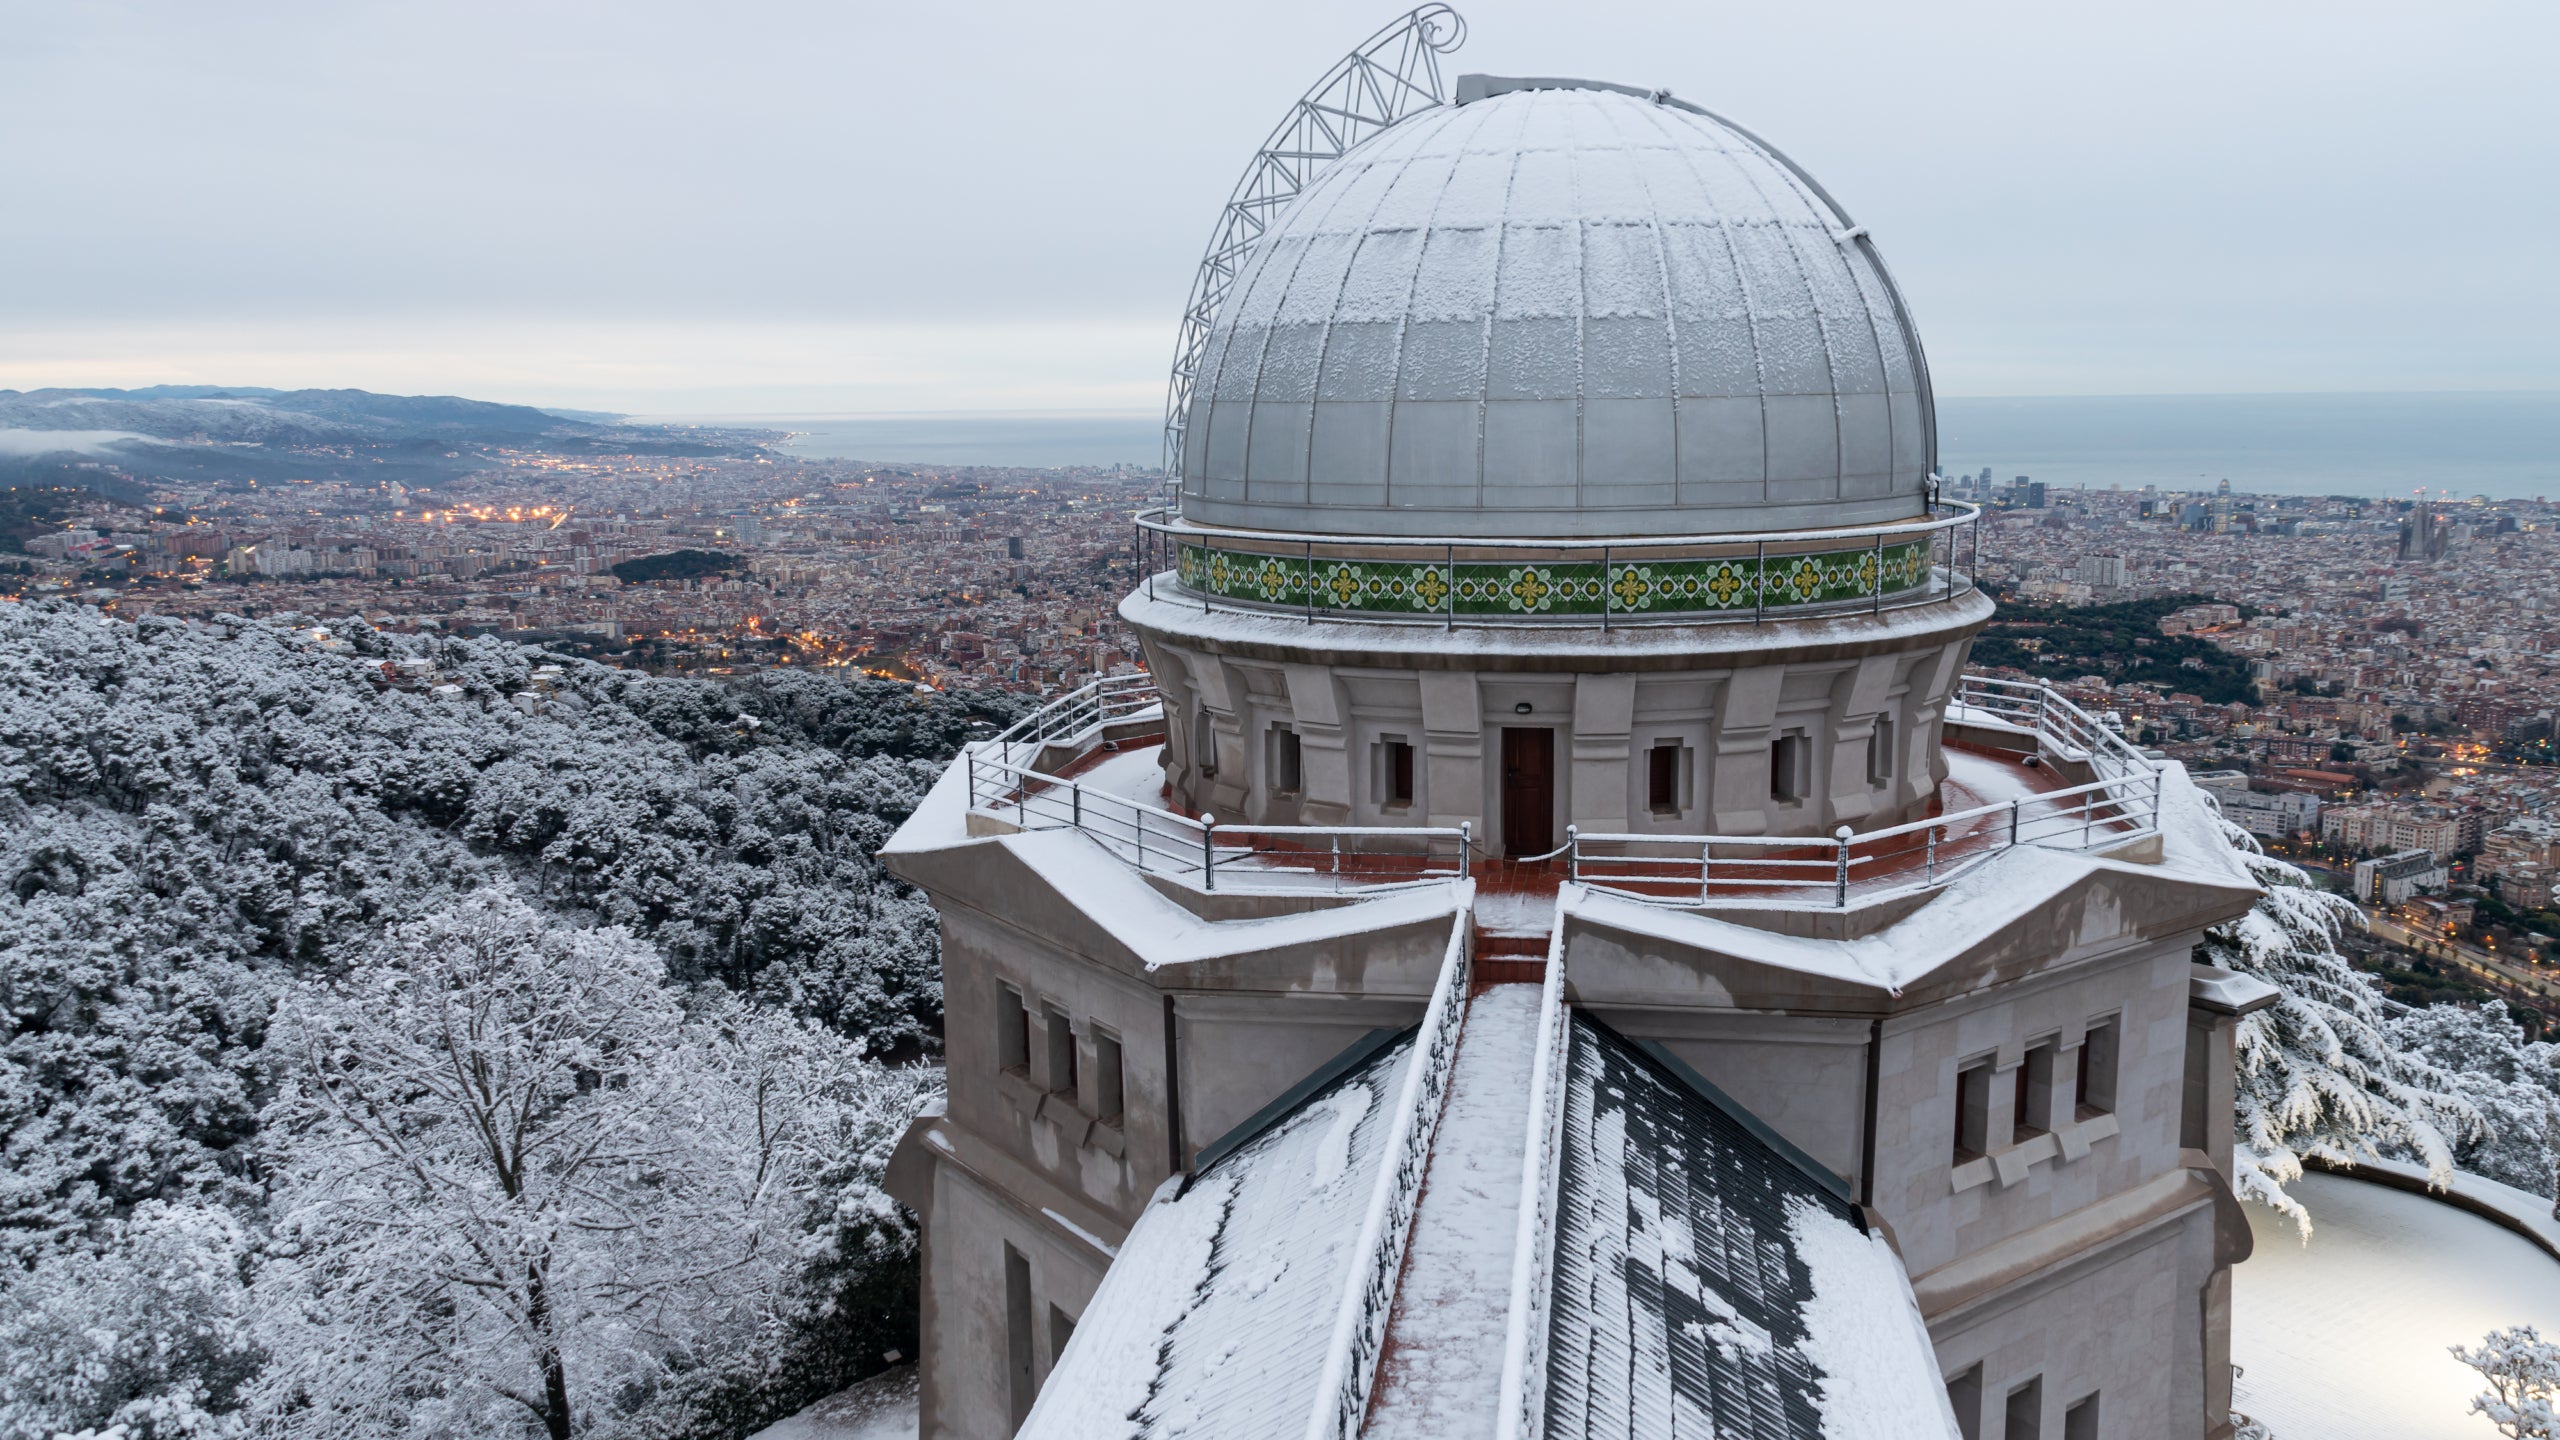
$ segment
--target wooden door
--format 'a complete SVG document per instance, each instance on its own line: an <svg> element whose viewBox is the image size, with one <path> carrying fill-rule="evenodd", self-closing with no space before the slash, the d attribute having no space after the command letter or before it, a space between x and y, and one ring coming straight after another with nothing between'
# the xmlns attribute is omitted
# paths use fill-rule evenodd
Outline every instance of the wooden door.
<svg viewBox="0 0 2560 1440"><path fill-rule="evenodd" d="M1502 803L1504 853L1513 856L1544 854L1553 849L1554 773L1554 731L1535 727L1504 727L1502 733L1503 786Z"/></svg>

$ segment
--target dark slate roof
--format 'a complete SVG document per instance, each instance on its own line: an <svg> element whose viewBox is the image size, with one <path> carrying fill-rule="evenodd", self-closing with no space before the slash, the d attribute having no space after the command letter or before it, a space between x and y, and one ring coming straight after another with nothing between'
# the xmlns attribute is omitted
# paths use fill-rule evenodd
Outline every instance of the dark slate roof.
<svg viewBox="0 0 2560 1440"><path fill-rule="evenodd" d="M1837 1185L1672 1061L1576 1013L1569 1057L1548 1352L1547 1431L1550 1438L1712 1436L1724 1440L1819 1440L1824 1434L1821 1373L1807 1354L1806 1308L1814 1294L1813 1277L1797 1249L1792 1221L1802 1206L1856 1225L1857 1213Z"/></svg>

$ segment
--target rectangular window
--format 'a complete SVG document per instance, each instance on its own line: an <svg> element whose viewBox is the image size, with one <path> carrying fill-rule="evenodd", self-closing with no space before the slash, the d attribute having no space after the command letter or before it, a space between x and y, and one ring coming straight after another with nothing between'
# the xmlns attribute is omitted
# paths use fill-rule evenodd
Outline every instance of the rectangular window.
<svg viewBox="0 0 2560 1440"><path fill-rule="evenodd" d="M2088 1027L2079 1051L2077 1075L2077 1113L2080 1119L2113 1112L2116 1107L2116 1092L2119 1057L2119 1023L2111 1018Z"/></svg>
<svg viewBox="0 0 2560 1440"><path fill-rule="evenodd" d="M999 984L998 988L997 1015L997 1051L1000 1068L1027 1075L1030 1055L1030 1023L1028 1011L1022 994L1011 986Z"/></svg>
<svg viewBox="0 0 2560 1440"><path fill-rule="evenodd" d="M2057 1045L2047 1041L2028 1050L2016 1073L2015 1107L2013 1113L2013 1143L2047 1132L2052 1128L2052 1096Z"/></svg>
<svg viewBox="0 0 2560 1440"><path fill-rule="evenodd" d="M1959 1070L1953 1151L1955 1162L1960 1163L1987 1155L1989 1115L1993 1066L1988 1058Z"/></svg>
<svg viewBox="0 0 2560 1440"><path fill-rule="evenodd" d="M1271 783L1274 791L1283 794L1296 794L1302 788L1302 761L1300 737L1288 727L1274 726L1272 732Z"/></svg>
<svg viewBox="0 0 2560 1440"><path fill-rule="evenodd" d="M1883 786L1892 782L1895 772L1895 726L1893 717L1888 714L1878 714L1868 743L1867 764L1867 778L1870 786Z"/></svg>
<svg viewBox="0 0 2560 1440"><path fill-rule="evenodd" d="M1044 1088L1073 1095L1077 1087L1077 1059L1074 1035L1067 1015L1053 1007L1043 1007L1046 1040L1045 1071L1042 1080Z"/></svg>
<svg viewBox="0 0 2560 1440"><path fill-rule="evenodd" d="M1093 1031L1096 1056L1093 1107L1096 1117L1106 1123L1117 1125L1124 1119L1125 1087L1123 1049L1119 1039L1097 1028Z"/></svg>
<svg viewBox="0 0 2560 1440"><path fill-rule="evenodd" d="M1033 1305L1029 1259L1008 1243L1002 1247L1007 1327L1007 1372L1009 1409L1014 1427L1018 1429L1030 1412L1037 1388L1033 1370Z"/></svg>
<svg viewBox="0 0 2560 1440"><path fill-rule="evenodd" d="M1053 1303L1048 1308L1050 1339L1050 1363L1053 1369L1063 1357L1075 1328L1075 1319Z"/></svg>
<svg viewBox="0 0 2560 1440"><path fill-rule="evenodd" d="M2066 1411L2064 1419L2064 1440L2100 1440L2100 1397L2093 1393L2070 1406Z"/></svg>
<svg viewBox="0 0 2560 1440"><path fill-rule="evenodd" d="M1681 747L1673 742L1657 742L1647 752L1647 780L1648 808L1657 815L1677 814L1681 808L1679 779Z"/></svg>
<svg viewBox="0 0 2560 1440"><path fill-rule="evenodd" d="M1796 803L1805 799L1810 787L1810 741L1803 733L1792 732L1779 737L1772 746L1771 799L1781 803Z"/></svg>
<svg viewBox="0 0 2560 1440"><path fill-rule="evenodd" d="M1411 744L1400 736L1389 736L1382 741L1380 749L1380 804L1387 807L1410 806L1414 800L1414 750Z"/></svg>
<svg viewBox="0 0 2560 1440"><path fill-rule="evenodd" d="M2040 1440L2042 1410L2041 1377L2029 1380L2009 1393L2005 1410L2003 1440Z"/></svg>
<svg viewBox="0 0 2560 1440"><path fill-rule="evenodd" d="M1982 1412L1982 1369L1978 1364L1946 1380L1947 1395L1956 1420L1960 1440L1980 1440Z"/></svg>

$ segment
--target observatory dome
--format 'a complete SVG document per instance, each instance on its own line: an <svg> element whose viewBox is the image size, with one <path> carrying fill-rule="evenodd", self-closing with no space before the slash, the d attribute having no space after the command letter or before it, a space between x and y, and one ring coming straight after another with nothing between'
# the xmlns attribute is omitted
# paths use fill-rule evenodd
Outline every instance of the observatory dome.
<svg viewBox="0 0 2560 1440"><path fill-rule="evenodd" d="M1183 515L1196 523L1348 535L1496 537L1663 535L1863 525L1917 517L1935 456L1931 396L1917 334L1873 244L1801 169L1745 130L1665 96L1587 81L1463 78L1451 103L1387 129L1321 170L1257 245L1218 315L1200 366L1181 457Z"/></svg>

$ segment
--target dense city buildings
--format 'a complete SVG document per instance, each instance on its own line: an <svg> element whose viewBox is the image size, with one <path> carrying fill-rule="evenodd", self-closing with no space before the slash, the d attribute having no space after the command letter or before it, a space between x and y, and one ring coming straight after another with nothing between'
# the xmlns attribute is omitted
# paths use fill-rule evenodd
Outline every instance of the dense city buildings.
<svg viewBox="0 0 2560 1440"><path fill-rule="evenodd" d="M21 594L77 593L122 615L360 614L378 626L547 640L598 659L656 669L730 671L782 664L858 666L903 679L1035 693L1075 684L1135 657L1107 609L1132 576L1130 516L1149 492L1147 476L1104 470L954 469L759 458L575 457L527 454L508 465L427 490L320 483L155 491L147 508L74 498L54 523L27 539Z"/></svg>

